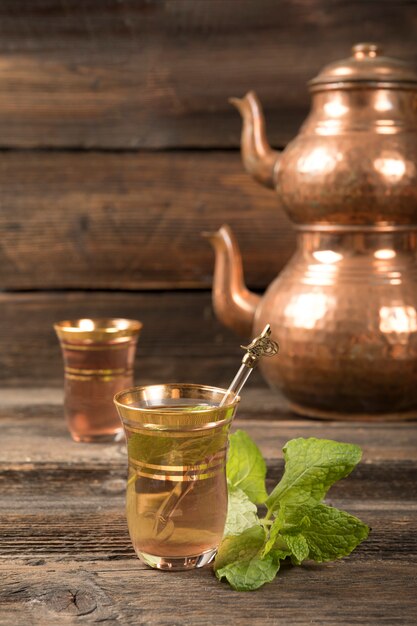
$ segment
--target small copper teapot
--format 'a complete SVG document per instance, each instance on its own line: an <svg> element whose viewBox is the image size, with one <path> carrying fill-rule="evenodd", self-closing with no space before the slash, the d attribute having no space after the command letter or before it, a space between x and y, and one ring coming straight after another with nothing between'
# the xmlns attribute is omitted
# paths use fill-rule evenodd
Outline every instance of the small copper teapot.
<svg viewBox="0 0 417 626"><path fill-rule="evenodd" d="M217 252L212 300L217 314L223 323L243 335L258 334L268 321L281 348L281 358L263 361L261 368L268 382L282 390L289 400L292 409L300 414L325 418L364 419L374 418L400 419L417 418L417 74L405 63L382 55L376 44L357 44L350 58L328 65L309 84L312 95L312 108L297 137L280 154L272 149L266 139L263 112L256 96L252 91L242 99L231 99L243 117L242 154L245 167L260 183L276 190L297 232L297 249L293 257L262 298L248 291L244 283L239 248L230 228L226 226L208 236Z"/></svg>

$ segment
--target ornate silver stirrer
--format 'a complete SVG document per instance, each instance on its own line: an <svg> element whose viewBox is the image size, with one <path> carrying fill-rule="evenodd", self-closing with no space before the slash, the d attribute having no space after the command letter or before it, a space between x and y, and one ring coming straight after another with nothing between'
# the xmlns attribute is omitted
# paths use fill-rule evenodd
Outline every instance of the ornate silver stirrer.
<svg viewBox="0 0 417 626"><path fill-rule="evenodd" d="M241 346L246 352L242 360L242 364L228 389L219 406L223 406L227 399L230 393L238 395L257 363L259 359L263 356L269 357L277 354L279 350L278 343L270 339L271 327L267 324L261 334L253 339L251 343L247 346Z"/></svg>
<svg viewBox="0 0 417 626"><path fill-rule="evenodd" d="M253 370L259 359L263 356L273 356L277 354L279 350L278 343L270 339L271 327L267 324L261 334L253 339L248 346L241 346L246 352L243 357L241 365L236 375L219 405L219 408L223 406L231 394L238 395ZM162 504L157 514L155 522L155 529L158 534L166 529L167 525L178 506L182 500L194 487L194 481L189 481L184 488L184 482L179 482ZM190 470L190 473L195 474L195 470Z"/></svg>

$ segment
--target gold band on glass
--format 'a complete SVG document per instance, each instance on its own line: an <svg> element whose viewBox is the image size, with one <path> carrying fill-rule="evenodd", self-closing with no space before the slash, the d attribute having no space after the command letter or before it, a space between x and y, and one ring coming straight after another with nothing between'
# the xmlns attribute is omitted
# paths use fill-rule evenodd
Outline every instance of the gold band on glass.
<svg viewBox="0 0 417 626"><path fill-rule="evenodd" d="M123 377L132 376L133 372L132 368L102 369L89 369L73 368L67 366L65 369L65 375L67 379L84 381L97 380L108 382L117 378Z"/></svg>
<svg viewBox="0 0 417 626"><path fill-rule="evenodd" d="M157 465L143 462L132 459L129 459L130 464L135 468L136 475L156 480L178 482L189 482L198 480L202 480L214 477L217 473L223 471L225 466L225 447L205 463L194 465L186 465L182 466L176 465L171 466L163 465Z"/></svg>
<svg viewBox="0 0 417 626"><path fill-rule="evenodd" d="M225 464L223 464L218 466L215 471L209 473L199 474L189 474L189 473L181 475L167 474L151 474L137 470L136 473L139 476L162 481L179 482L194 482L198 480L203 480L215 477L218 472L223 470Z"/></svg>
<svg viewBox="0 0 417 626"><path fill-rule="evenodd" d="M114 344L104 343L100 345L84 345L71 343L61 342L62 347L67 351L83 351L87 352L94 351L105 351L126 350L128 344L136 341L136 338L129 338L124 341L120 341Z"/></svg>
<svg viewBox="0 0 417 626"><path fill-rule="evenodd" d="M120 318L83 318L72 320L64 320L53 325L58 336L61 341L77 342L90 341L93 343L108 343L120 339L126 339L138 336L142 328L142 322L135 320Z"/></svg>

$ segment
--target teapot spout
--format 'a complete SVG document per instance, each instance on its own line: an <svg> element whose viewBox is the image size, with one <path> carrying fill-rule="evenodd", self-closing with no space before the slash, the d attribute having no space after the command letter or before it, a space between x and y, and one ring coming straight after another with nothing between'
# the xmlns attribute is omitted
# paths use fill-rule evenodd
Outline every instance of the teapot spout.
<svg viewBox="0 0 417 626"><path fill-rule="evenodd" d="M264 116L260 102L255 92L250 91L242 98L230 98L229 100L239 111L243 119L243 125L241 137L241 146L242 158L245 168L255 179L266 187L274 189L276 185L276 172L279 165L280 153L271 148L266 137L265 124Z"/></svg>
<svg viewBox="0 0 417 626"><path fill-rule="evenodd" d="M213 304L216 315L221 322L241 336L250 337L255 313L260 297L247 289L244 282L241 254L236 240L229 226L224 224L218 231L211 233L202 233L209 240L213 247L216 255L212 294Z"/></svg>

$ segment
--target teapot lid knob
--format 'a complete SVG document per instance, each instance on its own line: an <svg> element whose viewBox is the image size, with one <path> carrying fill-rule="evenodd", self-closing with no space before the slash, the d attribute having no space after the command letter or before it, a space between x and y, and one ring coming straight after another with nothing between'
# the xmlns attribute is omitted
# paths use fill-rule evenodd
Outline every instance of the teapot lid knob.
<svg viewBox="0 0 417 626"><path fill-rule="evenodd" d="M374 58L377 56L381 55L383 51L381 47L377 44L369 42L364 43L358 43L352 47L352 53L355 58L359 60L366 58Z"/></svg>
<svg viewBox="0 0 417 626"><path fill-rule="evenodd" d="M330 64L323 68L319 75L309 82L310 91L320 91L326 89L348 89L355 88L359 84L363 87L366 83L371 89L383 83L385 87L396 88L402 86L413 90L417 90L417 72L408 64L395 58L385 57L381 46L373 42L362 42L353 46L351 57Z"/></svg>

